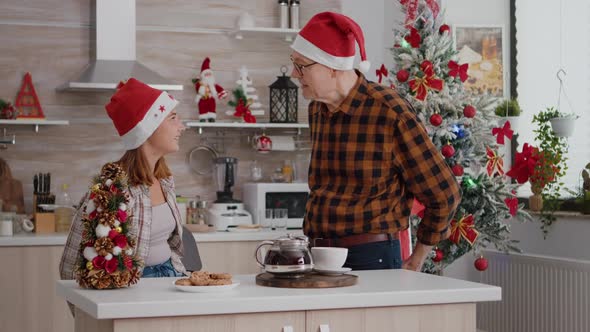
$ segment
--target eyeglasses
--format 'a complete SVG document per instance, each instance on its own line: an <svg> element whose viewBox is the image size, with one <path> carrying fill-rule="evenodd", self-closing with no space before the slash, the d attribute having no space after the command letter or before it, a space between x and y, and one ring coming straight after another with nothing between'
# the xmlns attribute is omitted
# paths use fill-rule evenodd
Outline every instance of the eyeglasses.
<svg viewBox="0 0 590 332"><path fill-rule="evenodd" d="M299 75L303 76L303 69L304 69L315 64L317 64L317 62L313 62L305 65L299 64L295 62L292 56L291 55L290 59L292 62L294 67Z"/></svg>

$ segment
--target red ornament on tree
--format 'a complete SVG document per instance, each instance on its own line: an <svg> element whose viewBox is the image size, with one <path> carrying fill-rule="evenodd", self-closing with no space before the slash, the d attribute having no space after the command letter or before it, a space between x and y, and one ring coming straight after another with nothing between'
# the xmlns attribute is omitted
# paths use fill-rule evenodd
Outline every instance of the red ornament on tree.
<svg viewBox="0 0 590 332"><path fill-rule="evenodd" d="M442 261L443 257L443 253L442 250L441 250L437 248L437 249L434 250L435 254L433 258L432 259L433 262L438 262Z"/></svg>
<svg viewBox="0 0 590 332"><path fill-rule="evenodd" d="M421 37L417 29L413 27L410 27L410 34L404 37L405 41L409 43L410 44L412 48L416 48L420 47L421 39Z"/></svg>
<svg viewBox="0 0 590 332"><path fill-rule="evenodd" d="M430 122L433 126L437 127L441 125L443 121L443 119L441 115L439 114L432 114L430 118Z"/></svg>
<svg viewBox="0 0 590 332"><path fill-rule="evenodd" d="M397 80L402 83L406 82L408 79L410 74L409 73L407 70L402 69L398 71L396 75Z"/></svg>
<svg viewBox="0 0 590 332"><path fill-rule="evenodd" d="M475 268L479 271L483 271L487 270L488 266L488 261L482 256L479 257L479 258L475 260L474 264Z"/></svg>
<svg viewBox="0 0 590 332"><path fill-rule="evenodd" d="M454 176L459 177L463 175L464 173L464 167L459 164L454 164L456 165L452 166L452 171L454 175Z"/></svg>
<svg viewBox="0 0 590 332"><path fill-rule="evenodd" d="M449 25L445 24L444 24L440 26L439 30L439 34L441 34L441 35L445 32L449 32L449 34L451 29L450 29Z"/></svg>
<svg viewBox="0 0 590 332"><path fill-rule="evenodd" d="M455 150L453 146L449 144L450 145L445 145L441 150L442 153L445 158L449 158L453 156L455 154Z"/></svg>
<svg viewBox="0 0 590 332"><path fill-rule="evenodd" d="M463 111L464 116L468 118L472 118L475 117L476 113L476 108L471 105L466 105Z"/></svg>

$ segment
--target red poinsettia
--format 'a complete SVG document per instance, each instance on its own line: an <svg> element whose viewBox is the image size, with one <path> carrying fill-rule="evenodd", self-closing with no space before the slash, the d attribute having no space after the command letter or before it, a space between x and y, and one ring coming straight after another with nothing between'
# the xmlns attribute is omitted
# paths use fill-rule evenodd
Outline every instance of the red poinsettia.
<svg viewBox="0 0 590 332"><path fill-rule="evenodd" d="M405 36L404 39L410 44L412 48L418 48L420 45L421 41L421 37L417 29L413 27L410 27L410 34Z"/></svg>
<svg viewBox="0 0 590 332"><path fill-rule="evenodd" d="M536 165L539 159L538 149L532 146L525 142L521 153L517 152L515 156L515 160L514 164L510 170L505 174L511 177L516 179L518 183L522 184L528 181L533 174Z"/></svg>

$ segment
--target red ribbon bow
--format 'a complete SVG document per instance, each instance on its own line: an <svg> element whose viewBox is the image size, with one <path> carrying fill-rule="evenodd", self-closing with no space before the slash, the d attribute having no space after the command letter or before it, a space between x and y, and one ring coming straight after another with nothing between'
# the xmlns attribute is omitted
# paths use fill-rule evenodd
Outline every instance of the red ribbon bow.
<svg viewBox="0 0 590 332"><path fill-rule="evenodd" d="M454 219L451 222L451 234L449 240L458 245L462 237L466 240L472 245L474 244L479 234L479 233L475 228L473 215L469 214L469 215L464 216L458 221Z"/></svg>
<svg viewBox="0 0 590 332"><path fill-rule="evenodd" d="M419 0L400 0L401 5L406 7L406 15L405 22L406 26L414 25L413 24L417 16L418 4ZM426 4L431 9L435 20L440 10L437 0L425 0Z"/></svg>
<svg viewBox="0 0 590 332"><path fill-rule="evenodd" d="M380 68L376 70L376 76L378 76L378 83L382 83L382 81L383 77L387 77L388 76L388 72L383 63Z"/></svg>
<svg viewBox="0 0 590 332"><path fill-rule="evenodd" d="M436 77L435 77L433 65L430 61L426 60L421 63L421 69L424 74L424 77L417 77L408 82L410 88L413 93L415 93L415 98L422 101L426 99L429 88L440 92L443 88L444 81Z"/></svg>
<svg viewBox="0 0 590 332"><path fill-rule="evenodd" d="M505 198L504 201L507 207L509 208L509 212L512 216L516 216L518 208L518 199L515 197L511 197L513 198Z"/></svg>
<svg viewBox="0 0 590 332"><path fill-rule="evenodd" d="M488 160L486 164L486 167L488 175L491 176L496 173L500 175L504 175L503 165L503 161L502 157L498 155L496 151L492 150L488 147L486 147L486 155Z"/></svg>
<svg viewBox="0 0 590 332"><path fill-rule="evenodd" d="M509 121L506 121L503 127L497 127L492 129L492 133L495 137L497 135L496 139L497 143L502 145L505 144L504 136L510 139L512 139L513 135L513 130L511 130L511 125Z"/></svg>
<svg viewBox="0 0 590 332"><path fill-rule="evenodd" d="M468 77L467 70L468 72L468 67L469 65L467 63L459 65L457 62L451 60L448 64L448 68L450 69L449 74L449 76L454 77L455 77L459 76L460 80L464 83L467 79Z"/></svg>

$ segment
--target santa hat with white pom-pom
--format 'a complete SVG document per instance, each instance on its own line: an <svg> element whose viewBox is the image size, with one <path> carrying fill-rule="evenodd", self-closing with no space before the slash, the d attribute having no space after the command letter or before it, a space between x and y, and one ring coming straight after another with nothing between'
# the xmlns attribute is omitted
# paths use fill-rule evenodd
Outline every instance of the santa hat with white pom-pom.
<svg viewBox="0 0 590 332"><path fill-rule="evenodd" d="M358 43L361 57L361 62L359 65L359 70L364 73L368 72L371 63L367 59L365 49L363 31L358 24L350 18L341 14L330 12L322 12L312 17L299 33L290 47L304 56L316 62L337 70L352 70L356 50L355 43Z"/></svg>

